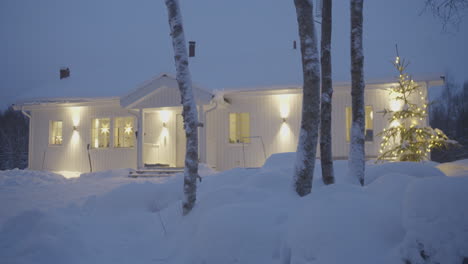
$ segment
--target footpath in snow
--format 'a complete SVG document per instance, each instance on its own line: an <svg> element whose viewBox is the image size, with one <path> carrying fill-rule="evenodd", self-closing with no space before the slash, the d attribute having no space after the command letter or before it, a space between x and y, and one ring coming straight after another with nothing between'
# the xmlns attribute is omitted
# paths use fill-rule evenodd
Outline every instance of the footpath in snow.
<svg viewBox="0 0 468 264"><path fill-rule="evenodd" d="M276 263L280 264L387 263L462 263L468 255L468 160L442 164L432 163L390 163L379 165L367 164L365 187L354 185L346 177L347 162L335 161L336 184L325 187L321 181L319 161L316 168L312 194L302 198L295 194L292 187L294 153L272 155L260 169L237 169L216 173L202 165L201 175L204 180L199 184L197 206L187 217L181 217L182 174L170 178L134 179L128 178L128 169L85 174L69 180L58 174L24 170L0 171L0 263L214 263Z"/></svg>

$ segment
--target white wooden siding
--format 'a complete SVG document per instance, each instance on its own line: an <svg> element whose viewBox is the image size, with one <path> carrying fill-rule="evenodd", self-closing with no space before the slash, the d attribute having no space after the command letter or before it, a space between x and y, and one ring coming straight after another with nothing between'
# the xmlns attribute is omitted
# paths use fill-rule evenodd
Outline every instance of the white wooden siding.
<svg viewBox="0 0 468 264"><path fill-rule="evenodd" d="M228 114L234 112L249 112L251 121L251 136L260 136L264 142L267 157L275 153L295 151L297 146L301 114L302 95L299 90L293 91L287 95L289 104L289 114L284 124L281 117L281 105L285 94L268 94L264 92L244 93L232 93L226 96L230 103L228 107L220 107L207 115L207 162L220 170L224 170L236 167L257 167L262 165L265 160L260 140L253 138L250 144L245 144L243 149L241 144L229 144L228 139L229 133ZM390 100L389 93L386 89L392 84L384 85L380 84L366 86L365 97L366 105L371 105L373 109L373 121L374 137L373 141L365 143L366 157L371 158L378 157L381 138L378 134L384 128L389 126L388 116L383 116L382 110L390 108ZM334 91L332 106L332 150L334 159L346 159L349 152L349 144L346 140L345 124L346 120L345 109L351 105L350 87L341 87ZM416 94L413 98L416 102L421 103L420 95ZM420 83L424 92L426 96L426 84ZM318 144L317 157L320 155Z"/></svg>
<svg viewBox="0 0 468 264"><path fill-rule="evenodd" d="M73 171L88 172L90 168L88 159L87 144L91 144L91 120L94 118L112 118L111 126L114 126L113 117L128 116L132 116L129 112L116 105L98 106L62 107L42 107L31 110L32 116L31 123L34 132L31 135L31 152L29 153L31 162L28 168L39 170L62 171L62 170ZM113 129L110 130L111 144L109 148L99 149L90 149L90 153L92 161L93 171L122 168L136 168L136 148L113 148ZM49 122L52 120L59 120L63 121L63 144L59 146L49 145ZM78 122L78 127L77 131L73 131L74 122Z"/></svg>
<svg viewBox="0 0 468 264"><path fill-rule="evenodd" d="M236 167L257 167L262 165L267 157L275 153L296 151L301 117L302 94L300 89L290 89L287 93L267 91L231 93L225 96L231 103L227 106L221 105L206 114L205 127L199 129L200 155L201 161L206 162L220 171ZM110 102L97 104L89 103L85 106L30 106L27 110L31 112L30 157L30 169L58 171L62 170L88 172L89 168L88 156L86 146L91 143L91 119L96 118L111 118L113 126L115 117L131 116L129 110L122 108L117 100ZM166 104L178 103L180 96L177 89L167 89L161 90L138 103L135 107L144 107L144 130L143 159L145 163L165 163L176 166L176 115L181 113L181 107L154 108ZM346 141L345 120L345 108L351 106L350 87L340 87L334 90L332 116L332 149L334 158L339 159L347 158L350 144ZM381 139L377 134L389 125L388 116L378 113L391 106L389 94L384 88L388 88L391 84L366 86L365 96L366 104L373 106L374 141L365 143L367 157L377 157ZM113 148L113 127L110 134L112 144L108 149L90 149L93 171L122 168L137 168L137 159L136 140L134 148ZM229 113L241 113L250 112L250 134L253 138L249 144L229 144ZM49 123L53 120L63 120L63 144L59 146L49 146ZM170 112L166 125L167 134L164 134L159 110L165 110ZM423 96L427 97L427 87L425 83L420 83L424 92ZM422 103L420 94L416 94L413 98L417 103ZM284 121L282 115L285 107L289 112ZM214 105L204 105L203 110L211 109ZM73 131L74 124L78 126L77 131ZM264 153L260 136L266 149ZM200 121L204 115L200 114Z"/></svg>

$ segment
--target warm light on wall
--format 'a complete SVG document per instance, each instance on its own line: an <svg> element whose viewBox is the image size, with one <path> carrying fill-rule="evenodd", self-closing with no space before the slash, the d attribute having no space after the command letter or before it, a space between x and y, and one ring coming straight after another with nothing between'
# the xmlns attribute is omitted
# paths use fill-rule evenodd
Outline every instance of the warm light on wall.
<svg viewBox="0 0 468 264"><path fill-rule="evenodd" d="M72 133L71 142L72 146L76 146L78 143L80 138L79 133L75 130L73 134Z"/></svg>
<svg viewBox="0 0 468 264"><path fill-rule="evenodd" d="M400 111L402 109L403 105L403 101L399 100L398 100L395 98L391 98L389 102L389 109L392 111Z"/></svg>
<svg viewBox="0 0 468 264"><path fill-rule="evenodd" d="M290 111L290 95L279 95L280 118L281 117L283 121L284 122L285 122L287 117L289 117Z"/></svg>
<svg viewBox="0 0 468 264"><path fill-rule="evenodd" d="M72 119L73 127L78 127L80 123L80 117L82 108L80 107L71 107L70 110Z"/></svg>
<svg viewBox="0 0 468 264"><path fill-rule="evenodd" d="M170 115L170 111L166 110L161 110L163 111L159 111L160 118L162 123L165 124L169 121Z"/></svg>
<svg viewBox="0 0 468 264"><path fill-rule="evenodd" d="M79 128L82 110L84 108L80 107L70 107L69 110L71 116L72 122L72 134L70 142L72 147L76 147L78 146L80 141Z"/></svg>
<svg viewBox="0 0 468 264"><path fill-rule="evenodd" d="M283 123L280 128L280 135L282 139L289 139L291 132L289 125L285 123Z"/></svg>

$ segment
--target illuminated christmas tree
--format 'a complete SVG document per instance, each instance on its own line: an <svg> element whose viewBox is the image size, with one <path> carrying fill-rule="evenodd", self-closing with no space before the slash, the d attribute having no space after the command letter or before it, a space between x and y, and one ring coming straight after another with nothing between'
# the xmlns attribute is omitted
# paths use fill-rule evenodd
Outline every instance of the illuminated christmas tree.
<svg viewBox="0 0 468 264"><path fill-rule="evenodd" d="M379 135L383 137L380 147L378 161L389 160L418 162L428 159L431 149L446 147L450 144L457 143L448 138L441 130L431 128L426 122L428 104L422 89L405 71L408 64L398 56L398 51L394 65L399 74L398 83L397 85L388 89L392 100L390 103L391 109L385 109L383 114L390 114L389 120L390 124L389 128L384 129Z"/></svg>

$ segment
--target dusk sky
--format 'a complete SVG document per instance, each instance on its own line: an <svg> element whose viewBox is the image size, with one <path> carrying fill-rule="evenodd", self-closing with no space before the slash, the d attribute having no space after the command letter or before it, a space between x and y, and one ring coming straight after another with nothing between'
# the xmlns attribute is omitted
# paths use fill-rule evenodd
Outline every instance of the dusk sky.
<svg viewBox="0 0 468 264"><path fill-rule="evenodd" d="M112 0L1 0L0 5L0 79L0 109L18 101L36 97L99 96L119 96L127 93L146 80L165 72L174 74L175 69L165 6L162 0L116 1ZM187 40L197 41L196 57L190 60L193 81L202 87L219 90L227 88L293 84L301 84L300 51L291 49L293 40L298 40L296 16L293 1L277 0L244 0L230 1L208 0L181 0ZM428 12L421 14L424 7L424 0L366 0L364 14L365 79L371 80L395 77L395 72L390 63L395 55L395 44L399 45L400 55L412 62L407 71L415 75L450 72L458 83L468 80L468 18L463 19L458 31L442 32L442 24ZM332 40L333 76L335 81L350 81L349 30L349 1L338 0L333 2L333 36ZM59 67L70 67L71 77L66 80L59 80Z"/></svg>

